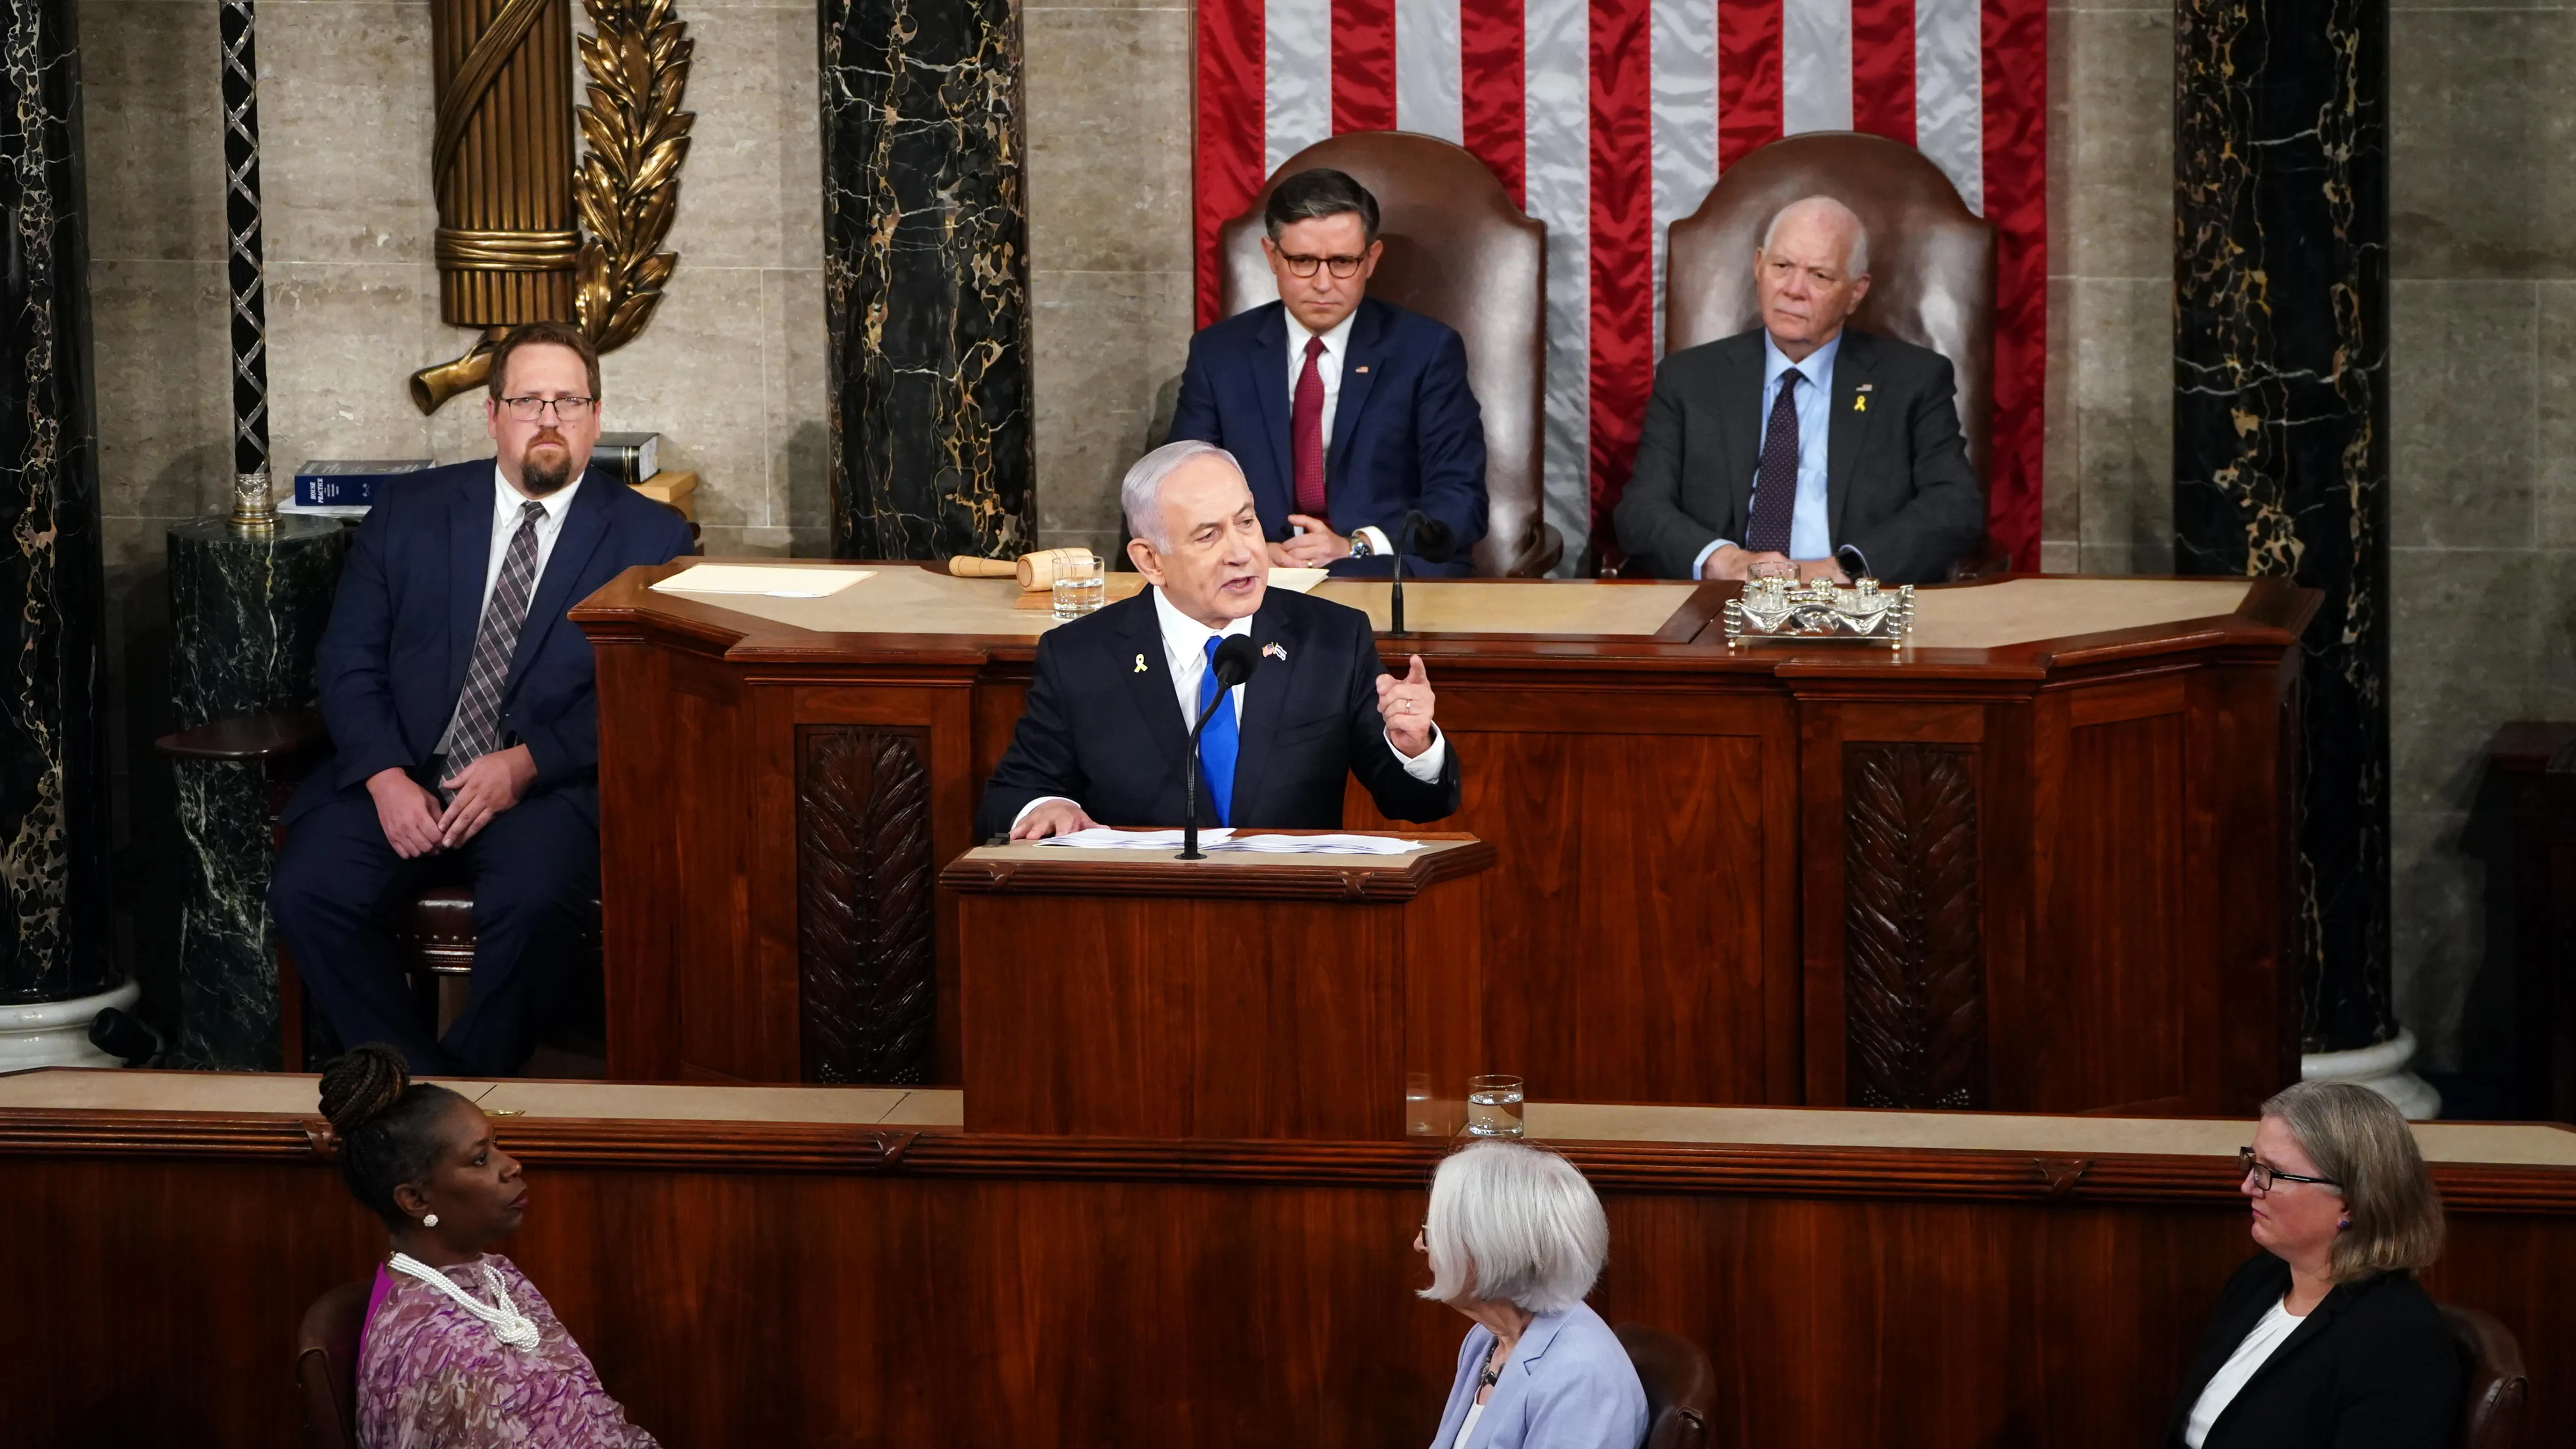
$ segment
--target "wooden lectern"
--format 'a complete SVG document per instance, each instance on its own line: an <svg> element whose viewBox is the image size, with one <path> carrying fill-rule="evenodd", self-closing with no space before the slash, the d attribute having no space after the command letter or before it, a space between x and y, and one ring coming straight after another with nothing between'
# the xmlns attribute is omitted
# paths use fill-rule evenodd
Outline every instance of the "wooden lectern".
<svg viewBox="0 0 2576 1449"><path fill-rule="evenodd" d="M972 849L945 868L939 882L959 895L965 1126L973 1132L1200 1139L1403 1139L1413 1119L1445 1138L1461 1124L1467 1076L1495 1069L1482 1059L1484 889L1496 849L1470 835L1404 831L1424 848L1397 856L1216 854L1192 863L1158 852L1015 844ZM1431 1104L1407 1103L1408 1078L1427 1084Z"/></svg>

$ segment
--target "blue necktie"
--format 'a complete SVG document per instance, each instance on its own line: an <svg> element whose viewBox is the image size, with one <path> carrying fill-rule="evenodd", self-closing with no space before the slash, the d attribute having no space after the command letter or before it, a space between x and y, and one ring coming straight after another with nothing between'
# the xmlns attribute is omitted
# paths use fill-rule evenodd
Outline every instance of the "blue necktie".
<svg viewBox="0 0 2576 1449"><path fill-rule="evenodd" d="M1214 806L1214 820L1218 826L1230 825L1231 800L1238 749L1238 727L1231 701L1209 718L1200 735L1200 753L1207 793ZM1204 714L1217 699L1221 688L1213 661L1221 640L1214 636L1206 641L1207 668L1203 671L1199 696L1199 711Z"/></svg>
<svg viewBox="0 0 2576 1449"><path fill-rule="evenodd" d="M1742 548L1754 553L1787 553L1790 548L1800 456L1799 428L1794 396L1797 385L1805 380L1797 369L1784 370L1760 454L1754 498Z"/></svg>

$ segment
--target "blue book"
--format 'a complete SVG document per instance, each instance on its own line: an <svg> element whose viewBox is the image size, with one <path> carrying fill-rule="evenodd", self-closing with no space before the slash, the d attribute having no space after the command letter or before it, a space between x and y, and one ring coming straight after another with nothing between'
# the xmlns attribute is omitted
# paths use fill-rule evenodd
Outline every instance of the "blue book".
<svg viewBox="0 0 2576 1449"><path fill-rule="evenodd" d="M377 486L384 481L432 468L434 461L426 459L403 460L310 460L297 470L294 479L294 501L301 507L371 507Z"/></svg>

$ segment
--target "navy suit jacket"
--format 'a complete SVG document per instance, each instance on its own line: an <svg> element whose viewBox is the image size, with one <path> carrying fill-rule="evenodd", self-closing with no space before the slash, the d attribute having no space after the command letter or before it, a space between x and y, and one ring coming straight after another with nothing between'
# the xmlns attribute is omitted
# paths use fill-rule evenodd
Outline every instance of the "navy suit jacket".
<svg viewBox="0 0 2576 1449"><path fill-rule="evenodd" d="M1042 635L1023 715L978 808L979 839L1008 833L1024 805L1045 795L1071 798L1103 825L1172 828L1182 825L1189 744L1151 593L1142 592ZM1433 783L1412 779L1386 741L1374 683L1383 671L1368 618L1356 610L1284 589L1270 589L1252 621L1251 638L1268 652L1244 688L1231 818L1238 827L1323 830L1341 826L1346 777L1356 773L1386 816L1424 824L1454 813L1461 801L1457 743L1450 739L1441 775ZM1202 824L1213 822L1213 809L1201 798Z"/></svg>
<svg viewBox="0 0 2576 1449"><path fill-rule="evenodd" d="M488 459L444 467L382 486L347 553L331 617L317 651L318 700L336 753L307 778L283 818L290 822L389 767L418 772L431 759L459 700L479 623L495 517L494 462ZM686 520L594 467L576 492L533 594L503 688L500 723L505 744L526 744L539 773L531 793L560 789L596 823L597 727L593 647L565 612L630 566L661 563L696 550Z"/></svg>
<svg viewBox="0 0 2576 1449"><path fill-rule="evenodd" d="M1486 455L1480 409L1470 389L1463 340L1443 323L1365 296L1353 318L1326 455L1327 522L1345 537L1368 525L1382 529L1392 547L1408 509L1417 509L1449 526L1457 543L1453 563L1429 564L1408 555L1407 574L1463 576L1472 571L1468 551L1487 528ZM1267 538L1286 541L1294 502L1291 425L1292 386L1284 305L1275 301L1212 325L1193 337L1169 439L1210 442L1233 453L1246 473ZM1390 574L1391 559L1375 558L1337 561L1334 574Z"/></svg>

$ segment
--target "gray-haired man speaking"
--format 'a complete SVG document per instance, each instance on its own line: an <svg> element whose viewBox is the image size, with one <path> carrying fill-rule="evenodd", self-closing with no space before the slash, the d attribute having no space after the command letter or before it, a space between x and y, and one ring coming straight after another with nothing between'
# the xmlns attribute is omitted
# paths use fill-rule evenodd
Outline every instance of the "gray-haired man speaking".
<svg viewBox="0 0 2576 1449"><path fill-rule="evenodd" d="M1432 719L1434 696L1419 656L1401 679L1382 667L1368 617L1345 606L1266 586L1268 559L1253 496L1231 454L1202 442L1177 442L1152 452L1130 469L1122 488L1131 559L1152 587L1043 636L1023 716L978 808L978 835L1033 839L1102 824L1167 828L1182 825L1191 725L1213 705L1201 749L1200 823L1259 828L1335 828L1341 824L1346 779L1355 773L1388 817L1427 824L1455 812L1460 800L1459 762ZM1210 667L1220 643L1244 635L1256 646L1259 667L1222 702Z"/></svg>

